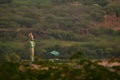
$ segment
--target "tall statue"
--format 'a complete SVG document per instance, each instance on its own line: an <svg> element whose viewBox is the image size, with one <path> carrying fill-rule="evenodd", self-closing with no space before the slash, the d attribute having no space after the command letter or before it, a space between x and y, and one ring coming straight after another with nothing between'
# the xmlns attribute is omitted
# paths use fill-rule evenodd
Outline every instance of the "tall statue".
<svg viewBox="0 0 120 80"><path fill-rule="evenodd" d="M35 46L34 37L31 31L28 35L29 39L29 48L31 61L34 62L34 48Z"/></svg>

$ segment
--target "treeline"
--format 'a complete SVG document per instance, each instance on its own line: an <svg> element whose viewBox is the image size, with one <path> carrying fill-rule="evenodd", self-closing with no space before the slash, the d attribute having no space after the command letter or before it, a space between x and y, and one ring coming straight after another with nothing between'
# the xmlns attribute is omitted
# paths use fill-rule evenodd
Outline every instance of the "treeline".
<svg viewBox="0 0 120 80"><path fill-rule="evenodd" d="M98 42L94 41L96 42L81 44L75 44L70 46L63 46L60 44L59 43L52 45L47 44L43 43L36 42L37 44L35 48L35 58L49 59L52 58L66 59L70 59L73 55L76 55L77 57L81 55L82 52L82 56L88 58L96 59L113 58L119 58L120 54L118 53L120 52L119 48L120 46L118 44L120 43L118 42L111 43L114 41L105 42L107 41L100 41ZM7 43L0 42L0 61L2 62L9 61L18 62L22 60L30 60L29 47L26 47L28 46L24 44L28 41L24 41L22 42L5 42ZM55 50L61 53L60 54L59 56L55 56L49 53L52 51L54 51ZM51 42L53 41L48 40ZM69 45L69 43L67 44Z"/></svg>
<svg viewBox="0 0 120 80"><path fill-rule="evenodd" d="M12 0L0 0L0 4L7 4L12 2Z"/></svg>
<svg viewBox="0 0 120 80"><path fill-rule="evenodd" d="M119 29L118 31L115 31L115 30L102 27L98 27L100 28L90 29L86 29L82 28L84 29L81 28L81 30L65 31L66 30L31 30L25 31L27 30L23 31L16 31L18 30L10 31L0 31L1 34L0 35L1 38L0 39L2 41L7 41L5 40L12 41L26 41L27 39L27 35L30 31L34 33L36 40L47 39L52 39L52 38L61 40L72 41L84 41L82 42L88 41L93 38L98 37L105 36L106 39L113 36L115 37L119 37L120 33Z"/></svg>
<svg viewBox="0 0 120 80"><path fill-rule="evenodd" d="M82 59L75 62L76 61L69 62L69 64L64 62L59 64L51 62L52 61L36 61L36 64L29 64L24 62L18 63L12 63L8 62L4 63L0 63L0 79L3 80L5 79L10 80L14 80L12 79L17 80L59 80L57 79L64 80L108 80L106 79L111 80L119 80L120 78L119 73L118 75L116 71L119 70L119 66L113 67L110 69L114 70L113 72L109 71L110 70L106 68L97 64L98 63L94 63L89 60L83 59ZM35 66L37 67L34 67Z"/></svg>
<svg viewBox="0 0 120 80"><path fill-rule="evenodd" d="M88 0L90 1L86 0L52 0L52 2L57 3L61 3L74 2L79 2L86 5L97 4L102 5L100 6L105 6L110 2L107 0Z"/></svg>
<svg viewBox="0 0 120 80"><path fill-rule="evenodd" d="M92 22L96 21L99 22L103 22L104 20L104 15L108 14L115 13L118 18L120 14L119 10L120 12L120 7L117 3L117 5L113 5L99 6L98 2L102 4L105 2L107 2L107 0L100 0L101 1L95 0L88 1L86 0L80 0L80 2L76 3L69 4L63 5L63 7L60 6L62 5L55 5L50 2L50 0L31 0L23 1L17 0L19 1L13 0L11 3L5 6L2 5L0 8L1 11L0 16L1 16L0 21L0 28L6 28L13 27L11 28L28 27L33 27L43 29L63 29L68 29L68 28L72 30L80 29L82 27L90 27L95 25L92 25ZM89 5L85 2L93 2L91 1L98 3L96 4L91 3L91 5ZM84 2L88 5L79 5L81 4L85 3ZM54 0L57 1L64 1L66 0ZM69 2L69 1L65 1L67 2ZM73 0L69 0L71 1ZM110 4L109 2L108 4ZM78 6L75 6L76 5Z"/></svg>

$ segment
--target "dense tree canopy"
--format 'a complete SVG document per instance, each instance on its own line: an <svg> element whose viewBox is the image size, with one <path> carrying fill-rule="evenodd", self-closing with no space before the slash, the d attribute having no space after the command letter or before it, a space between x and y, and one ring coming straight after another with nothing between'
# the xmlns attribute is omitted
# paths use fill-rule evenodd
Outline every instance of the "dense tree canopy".
<svg viewBox="0 0 120 80"><path fill-rule="evenodd" d="M12 3L11 2L13 1L11 0L0 0L0 4Z"/></svg>

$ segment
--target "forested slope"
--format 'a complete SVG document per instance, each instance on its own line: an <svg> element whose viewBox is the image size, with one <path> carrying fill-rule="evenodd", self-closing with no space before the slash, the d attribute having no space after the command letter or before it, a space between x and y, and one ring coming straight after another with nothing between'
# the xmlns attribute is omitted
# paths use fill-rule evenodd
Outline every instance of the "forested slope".
<svg viewBox="0 0 120 80"><path fill-rule="evenodd" d="M69 58L74 54L79 52L80 51L84 53L84 56L92 58L100 58L119 57L120 55L120 49L119 51L120 46L119 43L120 39L119 34L120 36L120 29L119 31L120 23L119 25L120 19L120 9L119 0L89 0L91 1L83 0L5 0L1 0L0 3L0 51L1 59L10 55L13 56L19 57L23 59L29 58L28 53L29 55L27 48L26 49L25 44L27 41L27 36L28 32L32 31L35 36L36 44L37 42L36 49L36 56L45 58L46 56L45 54L53 50L57 50L61 53L60 58Z"/></svg>

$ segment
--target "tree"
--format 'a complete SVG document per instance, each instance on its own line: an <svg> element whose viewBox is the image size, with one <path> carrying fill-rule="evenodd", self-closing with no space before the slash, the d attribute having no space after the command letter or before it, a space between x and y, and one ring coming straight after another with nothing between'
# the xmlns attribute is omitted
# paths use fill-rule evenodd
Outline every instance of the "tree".
<svg viewBox="0 0 120 80"><path fill-rule="evenodd" d="M13 1L11 0L0 0L0 4L4 4L11 3Z"/></svg>
<svg viewBox="0 0 120 80"><path fill-rule="evenodd" d="M78 52L78 53L72 55L71 59L78 59L83 58L83 53L82 52Z"/></svg>
<svg viewBox="0 0 120 80"><path fill-rule="evenodd" d="M102 6L105 6L109 3L108 0L94 0L95 2L96 3Z"/></svg>
<svg viewBox="0 0 120 80"><path fill-rule="evenodd" d="M97 48L96 53L98 53L101 59L104 57L104 50L102 49L98 49Z"/></svg>
<svg viewBox="0 0 120 80"><path fill-rule="evenodd" d="M112 5L105 7L105 12L106 10L107 14L110 14L113 13L111 14L115 13L117 17L120 17L120 5Z"/></svg>
<svg viewBox="0 0 120 80"><path fill-rule="evenodd" d="M8 53L10 54L6 54L2 57L5 58L3 60L7 62L19 62L20 61L20 57L15 53Z"/></svg>

